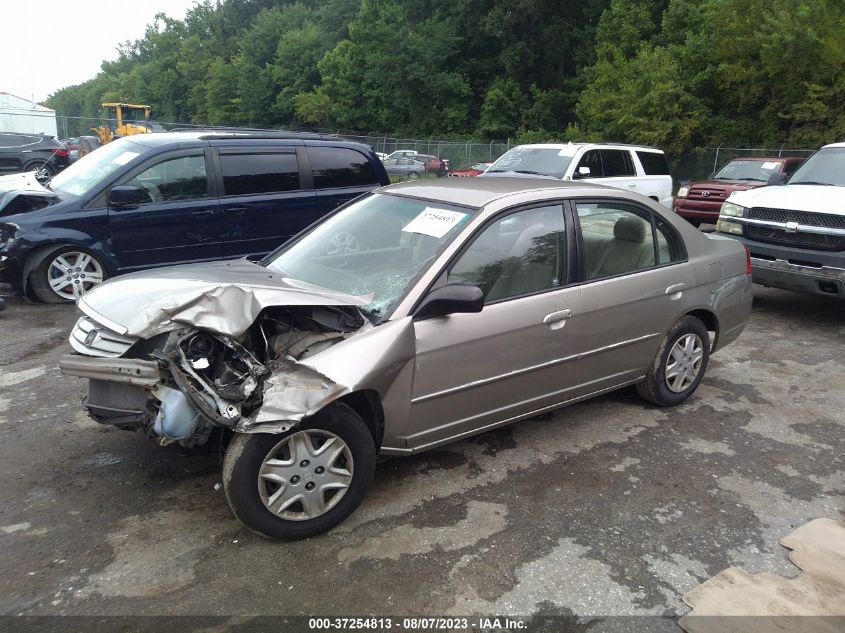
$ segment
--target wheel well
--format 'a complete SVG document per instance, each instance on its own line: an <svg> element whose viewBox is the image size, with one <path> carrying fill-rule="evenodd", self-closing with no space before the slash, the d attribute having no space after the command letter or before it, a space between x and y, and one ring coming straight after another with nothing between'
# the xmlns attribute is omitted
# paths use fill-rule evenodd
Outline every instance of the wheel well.
<svg viewBox="0 0 845 633"><path fill-rule="evenodd" d="M342 397L338 401L347 405L355 411L363 420L366 424L372 435L377 448L381 447L384 431L384 415L379 395L375 390L363 390L361 391L353 392Z"/></svg>
<svg viewBox="0 0 845 633"><path fill-rule="evenodd" d="M702 321L709 332L713 332L714 336L711 345L711 350L716 348L718 342L719 326L716 316L710 311L703 309L697 309L699 310L694 310L688 313L688 316L692 316L697 318Z"/></svg>

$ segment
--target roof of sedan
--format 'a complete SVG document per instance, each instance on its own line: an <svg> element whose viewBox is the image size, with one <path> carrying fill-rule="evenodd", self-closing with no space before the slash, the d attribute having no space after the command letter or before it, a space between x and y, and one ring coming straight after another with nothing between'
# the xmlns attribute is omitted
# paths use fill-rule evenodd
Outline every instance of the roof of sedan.
<svg viewBox="0 0 845 633"><path fill-rule="evenodd" d="M379 192L396 194L470 207L480 208L495 200L528 191L539 191L585 189L607 190L608 187L586 183L577 183L547 178L478 176L469 178L447 178L398 183L379 188Z"/></svg>

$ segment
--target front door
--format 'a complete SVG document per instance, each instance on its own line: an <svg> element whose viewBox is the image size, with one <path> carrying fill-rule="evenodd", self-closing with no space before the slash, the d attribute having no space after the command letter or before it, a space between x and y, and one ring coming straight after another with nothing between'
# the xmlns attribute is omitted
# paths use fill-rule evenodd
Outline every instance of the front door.
<svg viewBox="0 0 845 633"><path fill-rule="evenodd" d="M522 210L502 216L485 227L446 272L444 282L477 284L485 293L485 306L481 313L457 314L415 322L417 351L407 447L419 448L462 436L566 400L568 390L575 380L571 351L573 346L566 318L580 310L580 288L567 286L567 242L562 205Z"/></svg>
<svg viewBox="0 0 845 633"><path fill-rule="evenodd" d="M202 149L172 153L150 159L117 184L139 187L147 200L132 209L109 208L108 213L112 247L117 257L121 271L171 264L220 259L223 254L221 236L222 222L217 198L210 185L208 157Z"/></svg>

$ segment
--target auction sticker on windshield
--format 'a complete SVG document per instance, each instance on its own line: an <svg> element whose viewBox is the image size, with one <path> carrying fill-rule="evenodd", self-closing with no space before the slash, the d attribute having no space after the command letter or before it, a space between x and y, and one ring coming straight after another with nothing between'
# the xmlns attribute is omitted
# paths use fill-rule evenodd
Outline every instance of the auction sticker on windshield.
<svg viewBox="0 0 845 633"><path fill-rule="evenodd" d="M401 230L404 232L416 233L430 236L436 238L441 238L455 226L467 217L467 214L448 210L427 207Z"/></svg>

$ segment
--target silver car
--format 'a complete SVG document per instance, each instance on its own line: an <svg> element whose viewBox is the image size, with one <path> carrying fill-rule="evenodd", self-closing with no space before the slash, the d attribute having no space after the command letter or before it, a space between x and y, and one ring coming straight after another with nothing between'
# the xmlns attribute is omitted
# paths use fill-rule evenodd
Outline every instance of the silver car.
<svg viewBox="0 0 845 633"><path fill-rule="evenodd" d="M412 157L399 157L391 158L389 157L383 160L383 164L388 175L393 175L404 176L410 179L415 179L426 173L425 165L425 161L416 159Z"/></svg>
<svg viewBox="0 0 845 633"><path fill-rule="evenodd" d="M318 534L342 522L361 502L373 477L377 455L409 455L635 383L642 397L661 406L677 405L690 397L703 379L710 354L737 338L748 320L752 297L747 251L734 240L703 234L644 196L600 186L516 178L474 178L395 184L359 198L305 231L258 264L243 260L173 267L118 277L87 293L77 304L83 313L69 339L76 352L60 361L64 373L90 379L86 408L97 422L143 431L163 444L199 445L213 439L229 440L223 467L224 488L234 513L248 527L268 537L289 539Z"/></svg>

